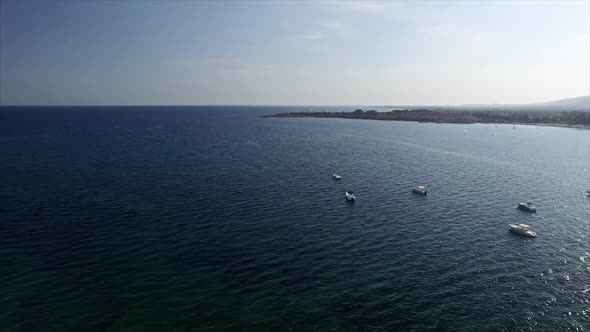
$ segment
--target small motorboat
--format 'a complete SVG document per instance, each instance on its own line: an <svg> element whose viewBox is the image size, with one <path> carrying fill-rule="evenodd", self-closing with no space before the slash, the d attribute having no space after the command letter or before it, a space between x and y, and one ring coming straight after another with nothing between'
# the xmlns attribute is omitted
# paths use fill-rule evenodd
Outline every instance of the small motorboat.
<svg viewBox="0 0 590 332"><path fill-rule="evenodd" d="M354 192L350 191L346 191L345 194L346 200L350 202L352 202L356 201L356 196L355 198Z"/></svg>
<svg viewBox="0 0 590 332"><path fill-rule="evenodd" d="M524 211L531 212L531 213L536 212L536 208L533 203L529 202L527 203L520 203L518 204L518 208Z"/></svg>
<svg viewBox="0 0 590 332"><path fill-rule="evenodd" d="M514 224L509 224L510 228L510 232L528 237L536 238L537 237L537 233L531 230L529 225L524 224L512 225Z"/></svg>
<svg viewBox="0 0 590 332"><path fill-rule="evenodd" d="M426 187L422 186L417 186L419 187L412 188L412 192L416 194L427 195L427 191Z"/></svg>
<svg viewBox="0 0 590 332"><path fill-rule="evenodd" d="M335 174L333 174L333 179L336 180L340 180L343 178L339 175Z"/></svg>

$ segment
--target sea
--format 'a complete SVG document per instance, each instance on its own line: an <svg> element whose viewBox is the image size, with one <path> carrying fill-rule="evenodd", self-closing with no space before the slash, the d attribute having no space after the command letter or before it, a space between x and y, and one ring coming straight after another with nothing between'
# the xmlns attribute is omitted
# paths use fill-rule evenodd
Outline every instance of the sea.
<svg viewBox="0 0 590 332"><path fill-rule="evenodd" d="M201 106L73 107L1 107L0 117L0 331L590 331L590 197L590 130L535 126L479 124L444 124L364 120L260 117L269 114L297 111L350 111L357 107ZM526 223L539 234L535 240L509 233L509 224ZM518 202L534 202L538 212L529 213L516 209ZM412 194L411 188L420 184L428 187L428 196ZM350 205L343 195L347 189L356 192L357 202ZM332 180L333 172L343 176L341 181Z"/></svg>

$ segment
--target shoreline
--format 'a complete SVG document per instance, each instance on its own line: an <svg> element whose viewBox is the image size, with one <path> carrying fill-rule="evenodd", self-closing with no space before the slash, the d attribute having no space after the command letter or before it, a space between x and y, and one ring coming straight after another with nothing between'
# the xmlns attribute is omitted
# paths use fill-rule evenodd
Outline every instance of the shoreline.
<svg viewBox="0 0 590 332"><path fill-rule="evenodd" d="M520 122L493 122L479 121L479 119L471 119L463 121L444 121L444 119L431 120L425 119L415 119L393 118L361 117L344 116L349 113L333 114L318 114L310 113L306 114L298 113L293 114L289 113L280 113L278 114L260 116L267 118L314 118L318 119L325 118L334 119L357 120L391 121L410 122L426 123L445 124L487 124L502 125L537 126L561 128L579 129L590 130L590 125L580 124L552 123Z"/></svg>

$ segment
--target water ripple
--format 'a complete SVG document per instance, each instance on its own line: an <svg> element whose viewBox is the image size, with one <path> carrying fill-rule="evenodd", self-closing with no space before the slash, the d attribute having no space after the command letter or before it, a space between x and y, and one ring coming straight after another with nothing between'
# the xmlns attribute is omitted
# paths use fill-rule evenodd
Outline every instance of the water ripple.
<svg viewBox="0 0 590 332"><path fill-rule="evenodd" d="M49 118L42 113L10 115L0 126L1 169L0 278L3 291L0 327L3 331L134 330L258 330L469 331L494 330L548 331L587 330L590 325L590 252L586 241L590 236L590 201L582 194L590 185L589 132L564 129L471 125L466 137L463 125L354 121L335 119L262 119L256 115L267 110L179 108L170 110L63 112ZM529 222L541 235L532 241L507 233L507 223ZM539 208L535 215L516 210L516 202L532 199ZM427 197L410 194L411 186L426 184L430 190ZM359 200L351 205L343 199L344 190L356 190ZM342 174L343 181L332 181L331 172ZM544 153L525 154L541 147Z"/></svg>

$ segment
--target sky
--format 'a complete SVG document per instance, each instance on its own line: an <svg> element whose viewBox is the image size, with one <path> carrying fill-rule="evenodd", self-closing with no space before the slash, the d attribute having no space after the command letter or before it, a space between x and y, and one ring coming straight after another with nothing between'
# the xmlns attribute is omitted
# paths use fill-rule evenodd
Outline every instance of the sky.
<svg viewBox="0 0 590 332"><path fill-rule="evenodd" d="M257 105L382 105L540 102L590 94L590 0L550 2L467 1L359 2L337 1L226 1L24 1L0 0L0 105L188 105L238 104Z"/></svg>

